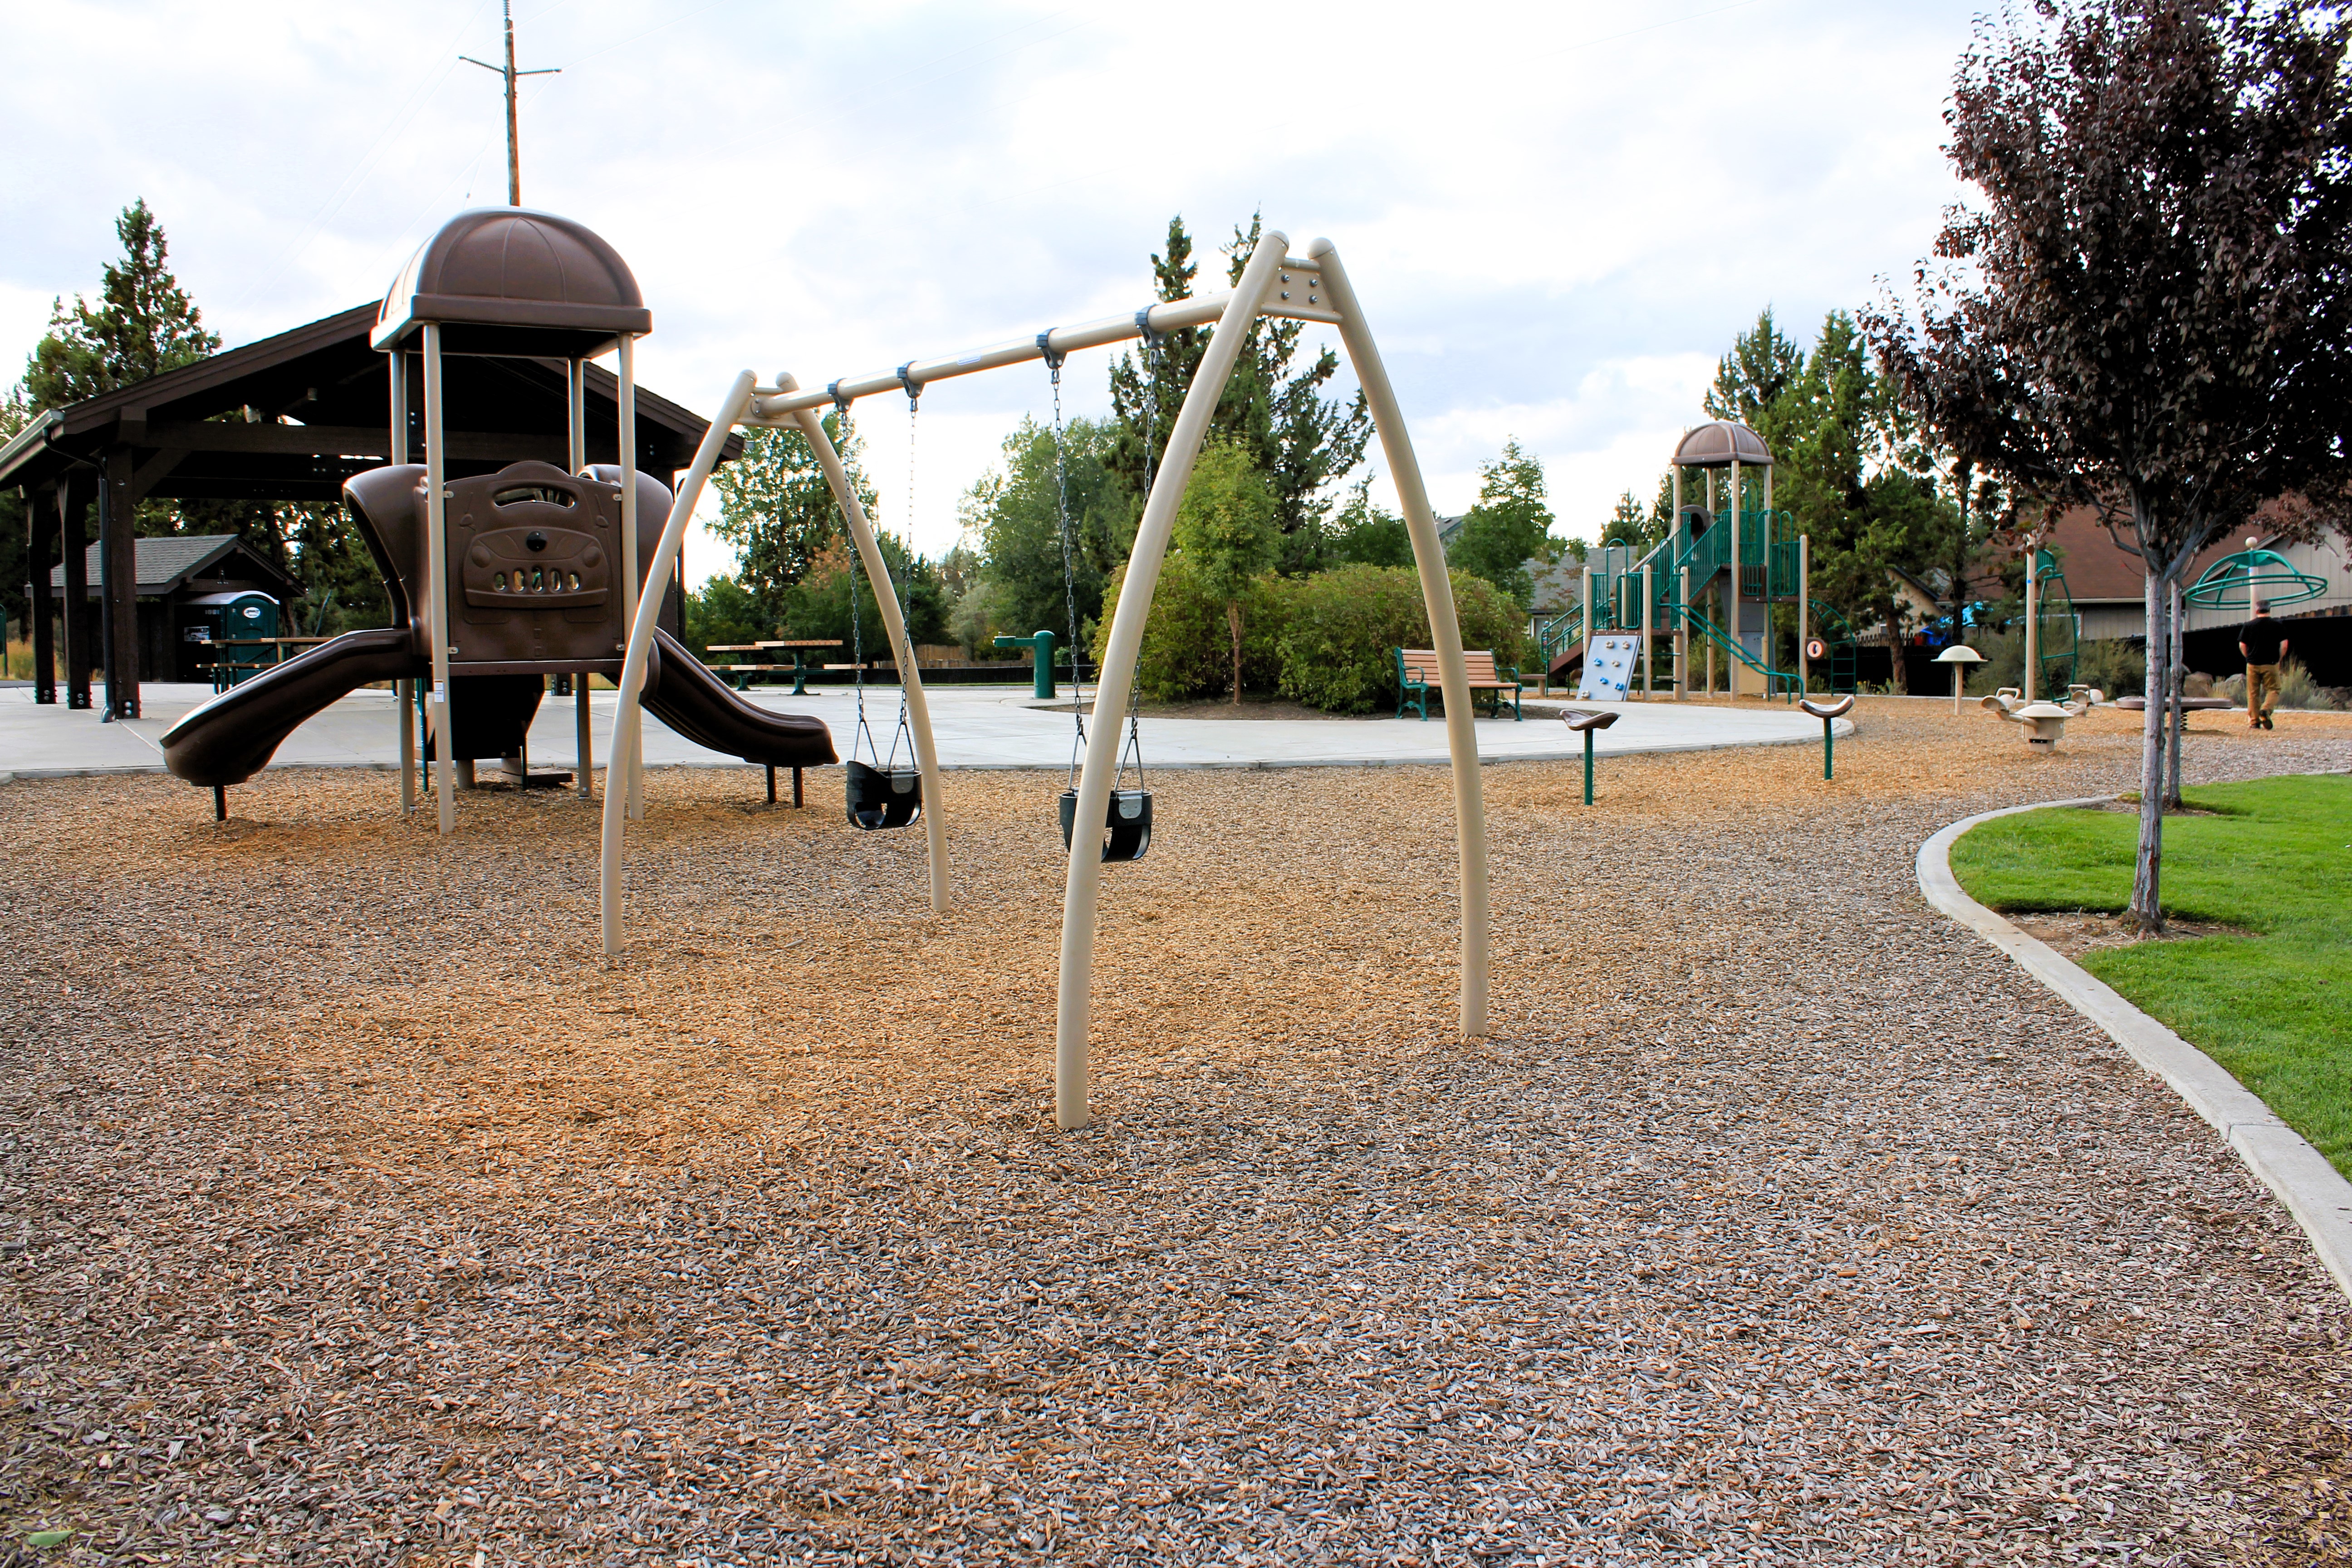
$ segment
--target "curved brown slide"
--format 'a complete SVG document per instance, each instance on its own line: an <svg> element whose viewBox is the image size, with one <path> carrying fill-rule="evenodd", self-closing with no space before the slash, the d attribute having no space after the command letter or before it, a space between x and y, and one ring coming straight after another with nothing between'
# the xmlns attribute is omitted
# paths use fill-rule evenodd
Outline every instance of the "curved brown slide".
<svg viewBox="0 0 2352 1568"><path fill-rule="evenodd" d="M189 712L164 732L162 742L168 771L193 784L216 787L242 783L265 767L277 748L295 728L349 692L370 682L423 677L428 666L414 653L407 630L386 627L349 632L247 679Z"/></svg>
<svg viewBox="0 0 2352 1568"><path fill-rule="evenodd" d="M776 712L743 700L666 632L657 630L648 661L643 698L644 707L681 737L712 751L773 766L805 767L830 765L838 760L825 722L814 717Z"/></svg>

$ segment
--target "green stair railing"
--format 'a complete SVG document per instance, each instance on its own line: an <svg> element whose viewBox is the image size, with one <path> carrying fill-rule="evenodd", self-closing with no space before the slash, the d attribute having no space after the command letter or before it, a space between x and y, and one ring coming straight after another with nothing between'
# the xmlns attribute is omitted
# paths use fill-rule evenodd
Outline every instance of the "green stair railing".
<svg viewBox="0 0 2352 1568"><path fill-rule="evenodd" d="M1771 668L1747 650L1741 643L1703 612L1692 607L1686 613L1689 623L1703 637L1745 666L1766 678L1769 695L1793 696L1799 692L1800 687L1795 672Z"/></svg>

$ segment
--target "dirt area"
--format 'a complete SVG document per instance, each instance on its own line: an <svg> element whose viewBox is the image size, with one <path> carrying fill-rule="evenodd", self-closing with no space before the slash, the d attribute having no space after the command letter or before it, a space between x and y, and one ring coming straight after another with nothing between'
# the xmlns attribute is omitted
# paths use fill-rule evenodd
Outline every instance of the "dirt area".
<svg viewBox="0 0 2352 1568"><path fill-rule="evenodd" d="M2221 922L2193 921L2177 917L2168 919L2163 932L2152 936L2142 933L2116 914L2095 911L2063 911L2034 914L2011 914L2008 918L2021 930L2071 959L2099 949L2134 945L2145 942L2179 941L2210 936L2250 936L2257 933Z"/></svg>
<svg viewBox="0 0 2352 1568"><path fill-rule="evenodd" d="M14 953L0 987L0 1281L9 1392L0 1446L0 1524L75 1532L47 1557L77 1562L1403 1563L2336 1563L2351 1552L2352 1319L2287 1217L2198 1118L1997 952L1926 908L1911 864L1929 832L1974 810L2130 787L2137 720L2094 714L2039 757L1989 715L1865 700L1829 784L1811 746L1604 759L1590 810L1575 763L1486 768L1495 895L1494 1036L1455 1040L1454 820L1444 767L1180 773L1160 784L1151 858L1108 871L1096 986L1097 1125L1056 1133L1048 1107L1059 898L1056 774L950 774L956 912L927 912L920 834L856 835L841 821L837 774L812 774L806 812L763 807L758 771L657 771L631 847L629 957L599 963L593 811L557 791L469 795L446 843L379 772L266 773L215 827L206 794L156 776L22 782L0 788L0 906ZM2277 732L2189 738L2195 779L2352 767L2352 718L2282 715Z"/></svg>

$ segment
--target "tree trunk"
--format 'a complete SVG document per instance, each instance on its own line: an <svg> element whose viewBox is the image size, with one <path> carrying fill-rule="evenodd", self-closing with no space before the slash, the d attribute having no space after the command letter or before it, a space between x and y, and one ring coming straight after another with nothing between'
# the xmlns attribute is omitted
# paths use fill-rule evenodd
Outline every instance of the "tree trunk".
<svg viewBox="0 0 2352 1568"><path fill-rule="evenodd" d="M2168 761L2164 805L2168 810L2181 810L2181 739L2184 715L2182 703L2185 693L2185 670L2182 647L2184 609L2180 587L2177 576L2169 583L2167 593L2168 632L2167 647Z"/></svg>
<svg viewBox="0 0 2352 1568"><path fill-rule="evenodd" d="M2159 893L2165 767L2164 719L2170 704L2164 692L2163 666L2168 643L2166 610L2167 584L2152 572L2146 578L2145 587L2149 678L2145 684L2140 827L2129 913L2137 929L2144 934L2158 934L2163 929Z"/></svg>
<svg viewBox="0 0 2352 1568"><path fill-rule="evenodd" d="M1232 644L1233 670L1232 688L1232 700L1234 705L1240 705L1242 698L1243 617L1238 599L1227 601L1227 611Z"/></svg>
<svg viewBox="0 0 2352 1568"><path fill-rule="evenodd" d="M1890 672L1889 691L1895 695L1907 695L1907 673L1904 658L1904 644L1899 633L1900 605L1891 597L1883 602L1881 606L1882 625L1886 628L1887 643L1890 654Z"/></svg>

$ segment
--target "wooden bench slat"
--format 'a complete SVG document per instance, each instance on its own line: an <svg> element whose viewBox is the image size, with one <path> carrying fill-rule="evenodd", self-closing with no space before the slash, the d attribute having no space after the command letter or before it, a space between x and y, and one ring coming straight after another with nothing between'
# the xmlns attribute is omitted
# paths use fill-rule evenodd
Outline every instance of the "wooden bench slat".
<svg viewBox="0 0 2352 1568"><path fill-rule="evenodd" d="M1435 649L1393 649L1399 668L1402 688L1398 714L1401 718L1408 704L1417 708L1425 721L1428 698L1442 692L1442 678ZM1515 720L1522 718L1517 703L1524 688L1514 673L1506 675L1490 649L1465 649L1463 654L1467 684L1475 702L1478 692L1493 693L1490 706L1498 713L1501 701L1507 695L1513 704Z"/></svg>

